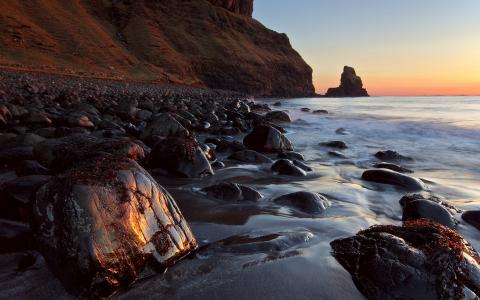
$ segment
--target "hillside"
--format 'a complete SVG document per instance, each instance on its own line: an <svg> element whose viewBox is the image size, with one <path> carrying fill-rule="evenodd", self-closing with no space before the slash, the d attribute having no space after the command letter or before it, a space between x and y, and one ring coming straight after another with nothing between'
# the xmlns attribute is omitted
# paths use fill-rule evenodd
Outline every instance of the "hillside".
<svg viewBox="0 0 480 300"><path fill-rule="evenodd" d="M254 0L144 0L138 1L88 0L48 0L26 1L15 0L0 2L0 66L8 68L33 70L91 77L160 82L234 90L262 96L296 96L313 94L312 71L297 52L293 50L286 35L277 33L268 29L251 17Z"/></svg>

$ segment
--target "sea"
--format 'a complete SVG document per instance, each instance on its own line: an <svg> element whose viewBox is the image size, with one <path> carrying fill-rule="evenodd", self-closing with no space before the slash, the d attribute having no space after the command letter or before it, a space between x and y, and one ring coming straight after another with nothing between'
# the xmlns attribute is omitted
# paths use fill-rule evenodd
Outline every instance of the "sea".
<svg viewBox="0 0 480 300"><path fill-rule="evenodd" d="M140 280L130 289L117 295L118 298L213 299L364 299L349 275L331 254L330 241L353 236L359 231L380 224L402 225L402 209L398 201L408 192L388 185L365 182L360 178L363 172L379 162L374 155L377 151L392 150L414 159L401 165L413 171L411 175L423 180L431 193L444 199L461 210L480 210L480 97L372 97L368 98L309 98L256 100L268 104L275 110L286 110L293 121L283 125L297 152L302 153L313 172L304 178L282 176L272 173L269 165L229 165L207 180L170 181L166 178L156 178L173 194L199 242L200 250L175 265L162 274ZM249 186L259 191L265 197L257 203L234 203L209 199L199 191L203 187L220 181L231 181ZM273 198L296 191L308 191L321 193L330 200L331 206L322 215L313 217L274 203ZM459 223L456 230L476 249L480 251L480 231L464 222L460 213L454 216ZM349 148L340 151L343 156L332 156L322 143L336 140L345 142ZM328 114L312 113L316 110L327 110ZM272 106L280 101L282 106Z"/></svg>

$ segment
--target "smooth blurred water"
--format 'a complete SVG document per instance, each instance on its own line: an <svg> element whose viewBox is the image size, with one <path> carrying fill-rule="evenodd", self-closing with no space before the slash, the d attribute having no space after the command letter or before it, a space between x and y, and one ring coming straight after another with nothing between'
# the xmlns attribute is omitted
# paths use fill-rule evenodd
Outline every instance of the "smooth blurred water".
<svg viewBox="0 0 480 300"><path fill-rule="evenodd" d="M330 241L350 236L375 224L401 224L402 212L398 200L408 192L389 186L361 181L361 173L379 161L373 156L377 151L390 149L415 159L404 166L415 171L412 175L423 179L433 193L444 198L463 210L480 209L480 97L448 97L372 98L351 99L273 99L258 101L271 104L281 100L282 106L272 108L288 111L294 122L285 125L288 138L294 143L296 151L305 155L307 163L315 171L308 178L298 178L274 175L270 170L270 165L230 165L209 179L180 181L167 178L156 178L159 182L167 187L179 204L201 245L208 245L233 236L246 236L255 237L276 234L282 236L289 248L262 248L247 244L240 254L229 248L220 248L183 260L164 274L139 282L130 290L118 296L128 299L134 297L181 299L362 299L350 276L331 255ZM277 205L271 200L277 196L296 191L320 192L332 201L332 206L320 217L308 217L288 208ZM261 192L265 196L259 203L235 203L208 199L197 190L218 181L230 181L247 185ZM459 214L454 217L461 223L456 229L480 251L480 231L462 222ZM332 140L343 140L349 148L342 151L346 158L328 156L329 149L318 144ZM313 110L326 109L330 114L318 114L300 111L305 107ZM336 133L337 128L345 128L346 135ZM272 245L269 240L262 245Z"/></svg>

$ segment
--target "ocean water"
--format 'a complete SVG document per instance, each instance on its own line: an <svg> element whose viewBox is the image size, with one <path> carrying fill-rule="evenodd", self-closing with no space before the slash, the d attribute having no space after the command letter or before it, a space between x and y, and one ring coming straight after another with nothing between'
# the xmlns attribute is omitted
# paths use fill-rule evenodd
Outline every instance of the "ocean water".
<svg viewBox="0 0 480 300"><path fill-rule="evenodd" d="M288 111L294 122L285 125L288 137L295 146L295 150L305 155L307 164L315 171L306 178L294 178L275 175L269 169L270 165L230 165L207 180L172 181L167 178L157 178L175 197L202 247L199 252L185 259L162 274L139 281L129 290L119 294L118 298L141 297L177 299L193 298L199 299L362 299L350 276L331 255L330 241L354 235L359 231L376 224L401 224L402 211L398 201L407 192L387 185L367 183L361 180L361 173L378 162L373 155L379 150L394 150L415 160L403 165L415 172L411 175L423 179L433 194L443 197L462 210L480 209L480 97L373 97L352 99L331 99L317 98L280 100L283 105L274 109ZM232 181L250 186L261 192L264 198L257 203L231 203L211 200L198 192L200 188L219 181ZM274 197L296 191L319 192L331 200L332 206L320 217L311 217L271 202ZM460 213L454 217L461 222L457 229L476 249L480 251L480 232L461 221ZM329 149L318 144L332 140L341 140L348 144L348 149L342 151L344 158L333 157L328 154ZM329 114L318 114L300 111L304 108L329 110ZM279 99L269 99L258 102L272 104ZM335 133L340 128L344 128L344 134ZM230 242L217 243L228 237Z"/></svg>

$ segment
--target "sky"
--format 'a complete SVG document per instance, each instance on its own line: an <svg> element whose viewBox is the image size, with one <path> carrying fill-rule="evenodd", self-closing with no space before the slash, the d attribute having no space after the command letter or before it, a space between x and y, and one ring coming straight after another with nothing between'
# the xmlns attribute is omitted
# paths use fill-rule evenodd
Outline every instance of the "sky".
<svg viewBox="0 0 480 300"><path fill-rule="evenodd" d="M345 64L354 67L370 94L379 96L386 95L480 95L480 0L255 0L254 17L270 29L287 34L293 46L313 69L314 84L318 93L324 93L328 87L339 86L340 74Z"/></svg>

